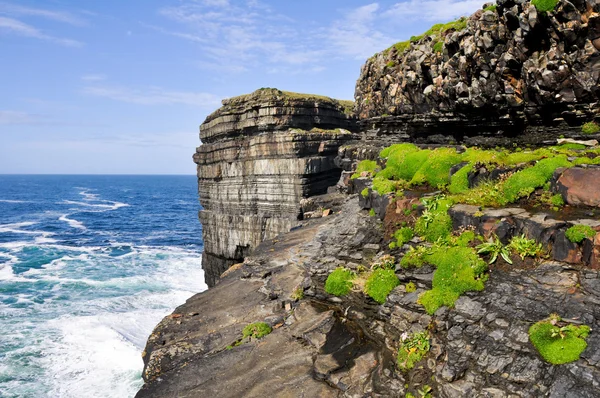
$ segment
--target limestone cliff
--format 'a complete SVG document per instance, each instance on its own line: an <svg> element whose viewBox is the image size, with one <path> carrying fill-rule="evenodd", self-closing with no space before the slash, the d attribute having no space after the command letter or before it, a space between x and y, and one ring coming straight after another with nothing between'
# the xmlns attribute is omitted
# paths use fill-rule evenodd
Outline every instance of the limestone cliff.
<svg viewBox="0 0 600 398"><path fill-rule="evenodd" d="M223 271L233 264L239 262L262 241L288 231L302 218L300 200L305 197L325 193L328 186L336 184L341 172L333 162L339 146L353 138L351 131L355 131L355 121L349 114L351 103L323 97L284 92L274 89L261 89L251 94L224 100L222 107L207 118L200 128L200 137L203 143L197 150L193 160L197 163L199 194L203 209L200 213L204 242L203 266L208 285L213 286Z"/></svg>
<svg viewBox="0 0 600 398"><path fill-rule="evenodd" d="M498 0L496 6L487 5L469 17L451 23L436 25L423 35L395 45L369 59L363 67L356 88L356 109L364 128L382 136L389 134L415 142L464 142L470 144L509 144L513 141L532 143L580 132L580 125L594 117L598 107L600 67L600 14L600 2L593 0L559 1L555 9L549 12L539 11L530 1ZM505 136L510 140L494 139Z"/></svg>

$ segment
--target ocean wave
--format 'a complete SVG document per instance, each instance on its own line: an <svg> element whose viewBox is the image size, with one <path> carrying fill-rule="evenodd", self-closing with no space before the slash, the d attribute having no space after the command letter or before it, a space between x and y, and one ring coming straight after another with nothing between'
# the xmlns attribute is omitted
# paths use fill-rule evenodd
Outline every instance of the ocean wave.
<svg viewBox="0 0 600 398"><path fill-rule="evenodd" d="M102 201L103 203L91 203L83 202L68 200L64 200L58 204L65 204L74 205L93 208L104 209L98 212L117 210L119 208L131 206L129 204L120 202L112 201Z"/></svg>
<svg viewBox="0 0 600 398"><path fill-rule="evenodd" d="M60 217L59 220L67 223L73 228L75 228L85 230L87 229L83 223L77 220L72 219L68 218L69 214L65 214Z"/></svg>
<svg viewBox="0 0 600 398"><path fill-rule="evenodd" d="M30 201L18 200L14 200L0 199L0 203L17 204L30 203L34 203Z"/></svg>

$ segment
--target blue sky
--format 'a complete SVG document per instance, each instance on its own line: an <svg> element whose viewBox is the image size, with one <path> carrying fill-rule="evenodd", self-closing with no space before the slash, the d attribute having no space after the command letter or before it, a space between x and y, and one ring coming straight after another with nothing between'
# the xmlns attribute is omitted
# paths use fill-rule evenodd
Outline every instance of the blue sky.
<svg viewBox="0 0 600 398"><path fill-rule="evenodd" d="M198 127L207 115L219 107L221 99L250 92L261 87L275 87L285 90L326 95L341 99L353 99L355 81L366 58L398 41L423 32L434 23L448 21L473 12L484 4L483 0L420 0L394 1L320 0L86 0L0 1L0 88L0 173L135 174L195 174L191 156L199 144Z"/></svg>

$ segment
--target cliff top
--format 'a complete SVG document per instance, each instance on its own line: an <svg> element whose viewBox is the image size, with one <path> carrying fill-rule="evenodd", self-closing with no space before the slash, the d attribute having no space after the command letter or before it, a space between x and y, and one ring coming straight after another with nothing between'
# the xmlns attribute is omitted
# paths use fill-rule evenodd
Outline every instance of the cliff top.
<svg viewBox="0 0 600 398"><path fill-rule="evenodd" d="M299 100L321 102L341 107L346 114L350 115L353 111L354 102L349 100L339 100L320 95L299 93L287 91L283 91L276 88L261 88L251 93L222 100L223 106L230 105L237 105L245 102L275 99L276 100Z"/></svg>

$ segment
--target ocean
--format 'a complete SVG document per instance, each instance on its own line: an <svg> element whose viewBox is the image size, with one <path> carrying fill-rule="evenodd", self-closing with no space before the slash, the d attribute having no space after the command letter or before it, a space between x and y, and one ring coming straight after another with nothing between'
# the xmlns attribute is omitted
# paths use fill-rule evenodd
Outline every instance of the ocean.
<svg viewBox="0 0 600 398"><path fill-rule="evenodd" d="M44 176L0 175L0 397L133 397L142 384L141 374L143 366L141 355L147 338L157 322L192 295L206 289L201 265L202 239L197 213L200 208L197 196L197 179L192 176Z"/></svg>

